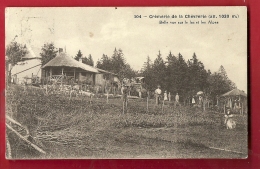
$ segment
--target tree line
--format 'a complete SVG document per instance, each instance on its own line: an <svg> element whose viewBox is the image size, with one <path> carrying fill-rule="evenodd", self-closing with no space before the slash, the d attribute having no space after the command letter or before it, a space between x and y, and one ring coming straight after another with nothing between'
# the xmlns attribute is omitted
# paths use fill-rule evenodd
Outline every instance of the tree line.
<svg viewBox="0 0 260 169"><path fill-rule="evenodd" d="M198 91L202 91L208 96L213 98L237 87L228 77L224 67L221 65L218 71L213 73L209 70L205 70L204 64L200 61L195 53L193 53L192 57L186 61L180 53L176 56L169 52L165 60L163 58L160 51L159 51L155 60L153 62L148 55L146 61L144 63L142 69L138 71L134 70L127 62L123 53L122 49L117 49L115 48L111 56L104 54L102 56L96 63L96 67L117 74L120 80L124 78L130 78L138 76L142 76L145 77L145 88L153 92L159 84L162 89L172 93L173 94L178 93L183 98L195 95ZM28 52L26 45L23 45L16 42L11 42L6 49L7 63L11 63L12 67L22 60L23 58ZM40 55L42 65L44 65L52 59L57 56L58 50L53 43L47 43L42 46ZM79 50L73 59L77 60L81 59L83 63L94 67L94 62L90 53L87 57L82 54L81 50Z"/></svg>
<svg viewBox="0 0 260 169"><path fill-rule="evenodd" d="M175 56L170 52L164 61L160 52L160 50L156 59L152 62L149 56L147 56L146 62L145 62L141 71L141 75L145 77L146 84L148 89L152 90L156 89L157 85L160 85L162 89L174 94L177 93L184 99L196 95L197 91L202 91L209 97L213 99L222 94L236 88L235 83L231 81L228 77L224 67L221 65L218 71L213 73L209 70L206 70L203 63L198 59L196 54L194 53L191 58L185 61L183 57L180 53L176 56Z"/></svg>

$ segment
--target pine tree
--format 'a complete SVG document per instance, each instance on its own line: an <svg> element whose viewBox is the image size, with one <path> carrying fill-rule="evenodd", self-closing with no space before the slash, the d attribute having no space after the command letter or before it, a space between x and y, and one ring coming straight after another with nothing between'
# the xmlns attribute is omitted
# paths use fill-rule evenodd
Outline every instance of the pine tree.
<svg viewBox="0 0 260 169"><path fill-rule="evenodd" d="M177 92L182 96L181 99L185 99L183 98L186 97L186 94L188 90L188 79L187 75L188 71L188 67L186 62L181 54L179 52L178 57L177 61L178 60L177 64L176 68L177 66L176 75L176 87L177 91L175 92Z"/></svg>
<svg viewBox="0 0 260 169"><path fill-rule="evenodd" d="M42 50L40 54L41 58L41 62L43 66L44 65L54 58L55 58L58 52L57 47L56 49L53 43L47 43L45 44L44 45L41 50Z"/></svg>
<svg viewBox="0 0 260 169"><path fill-rule="evenodd" d="M83 55L81 52L81 51L80 49L74 59L78 61L79 61L80 57L81 59Z"/></svg>
<svg viewBox="0 0 260 169"><path fill-rule="evenodd" d="M104 70L111 71L112 71L113 67L111 59L107 56L108 55L103 54L101 59L99 60L98 61L96 67Z"/></svg>
<svg viewBox="0 0 260 169"><path fill-rule="evenodd" d="M82 63L92 66L94 66L94 62L92 58L91 53L87 59L87 57L83 57L82 59Z"/></svg>
<svg viewBox="0 0 260 169"><path fill-rule="evenodd" d="M135 77L136 73L130 66L130 65L126 63L123 52L120 48L117 52L117 50L115 47L115 49L112 56L111 57L107 57L109 56L103 54L102 58L99 60L98 61L96 67L102 69L113 72L113 73L117 74L120 80L121 80L124 78L130 78Z"/></svg>
<svg viewBox="0 0 260 169"><path fill-rule="evenodd" d="M167 89L172 93L176 92L177 90L176 80L177 76L178 68L177 66L178 62L177 58L170 52L168 56L167 57L167 61L168 65L167 63L166 74L166 79Z"/></svg>
<svg viewBox="0 0 260 169"><path fill-rule="evenodd" d="M147 56L147 60L144 64L141 73L142 71L141 76L143 76L145 79L145 88L149 90L153 90L152 89L153 86L150 84L153 84L153 80L152 69L153 65L151 60L149 56Z"/></svg>
<svg viewBox="0 0 260 169"><path fill-rule="evenodd" d="M93 66L94 66L94 62L91 54L89 54L88 61L88 65Z"/></svg>
<svg viewBox="0 0 260 169"><path fill-rule="evenodd" d="M221 65L218 71L218 75L219 74L225 79L227 79L227 74L225 69L224 66Z"/></svg>
<svg viewBox="0 0 260 169"><path fill-rule="evenodd" d="M150 70L152 65L151 60L149 56L147 56L147 60L148 61L144 62L141 72L147 71Z"/></svg>
<svg viewBox="0 0 260 169"><path fill-rule="evenodd" d="M224 67L221 65L218 71L212 74L208 70L208 76L207 80L208 86L208 92L211 98L214 99L217 97L215 96L219 96L235 88L236 88L235 82L234 84L230 79L229 79Z"/></svg>
<svg viewBox="0 0 260 169"><path fill-rule="evenodd" d="M156 60L155 58L152 70L153 74L152 72L153 78L153 88L156 88L157 85L159 85L163 88L166 88L166 84L165 82L166 78L165 74L166 70L166 67L161 55L161 54L159 50L159 55L158 53Z"/></svg>

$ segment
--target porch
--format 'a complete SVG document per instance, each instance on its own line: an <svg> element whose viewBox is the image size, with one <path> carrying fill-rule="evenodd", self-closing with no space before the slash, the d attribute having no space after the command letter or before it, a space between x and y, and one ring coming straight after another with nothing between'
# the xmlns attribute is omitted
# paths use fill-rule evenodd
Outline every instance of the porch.
<svg viewBox="0 0 260 169"><path fill-rule="evenodd" d="M95 85L95 73L86 71L82 69L78 68L64 67L50 67L43 69L44 76L44 80L46 83L48 82L60 84L82 84Z"/></svg>

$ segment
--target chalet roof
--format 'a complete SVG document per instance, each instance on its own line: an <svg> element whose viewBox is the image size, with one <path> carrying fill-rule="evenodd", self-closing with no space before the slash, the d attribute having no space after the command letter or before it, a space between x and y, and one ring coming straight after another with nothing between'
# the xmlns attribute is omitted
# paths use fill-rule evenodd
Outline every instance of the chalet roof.
<svg viewBox="0 0 260 169"><path fill-rule="evenodd" d="M41 50L40 48L33 47L27 44L26 44L28 52L22 59L23 60L36 59L40 59L41 58L40 54Z"/></svg>
<svg viewBox="0 0 260 169"><path fill-rule="evenodd" d="M99 71L95 68L91 66L84 64L78 61L73 58L66 55L66 53L62 53L64 52L61 53L57 56L51 60L41 68L43 69L47 67L63 67L80 68L87 71L95 73L99 73Z"/></svg>
<svg viewBox="0 0 260 169"><path fill-rule="evenodd" d="M222 95L222 97L231 96L242 96L247 97L247 94L245 92L238 89L234 89Z"/></svg>
<svg viewBox="0 0 260 169"><path fill-rule="evenodd" d="M41 58L40 54L41 50L40 48L33 47L28 44L26 44L28 52L26 55L21 58L21 62L23 62L27 60L35 59L39 59ZM8 56L5 56L5 60L7 61L9 60Z"/></svg>
<svg viewBox="0 0 260 169"><path fill-rule="evenodd" d="M100 73L105 73L109 74L118 75L116 74L102 69L96 68Z"/></svg>

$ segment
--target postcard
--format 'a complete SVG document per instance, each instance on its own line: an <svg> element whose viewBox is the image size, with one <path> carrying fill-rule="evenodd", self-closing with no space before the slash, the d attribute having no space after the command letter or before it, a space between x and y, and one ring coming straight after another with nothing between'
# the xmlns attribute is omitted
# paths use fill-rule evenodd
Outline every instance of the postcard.
<svg viewBox="0 0 260 169"><path fill-rule="evenodd" d="M6 116L6 159L15 159L199 159L217 158L221 159L248 158L248 98L247 63L248 59L247 48L247 7L241 7L53 7L7 7L5 15L5 42Z"/></svg>

